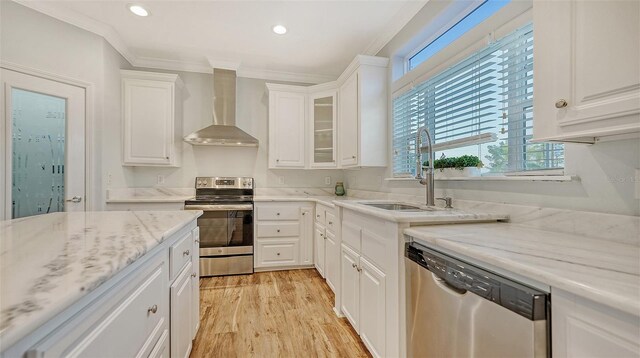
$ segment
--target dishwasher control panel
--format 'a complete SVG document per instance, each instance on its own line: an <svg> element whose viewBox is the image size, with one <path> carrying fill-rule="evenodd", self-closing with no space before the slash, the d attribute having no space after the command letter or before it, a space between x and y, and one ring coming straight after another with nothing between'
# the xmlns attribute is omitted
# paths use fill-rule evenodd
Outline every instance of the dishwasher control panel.
<svg viewBox="0 0 640 358"><path fill-rule="evenodd" d="M547 318L548 294L487 270L416 243L408 243L406 247L405 256L431 272L439 278L439 280L459 293L465 293L470 292L498 304L531 320L541 320Z"/></svg>

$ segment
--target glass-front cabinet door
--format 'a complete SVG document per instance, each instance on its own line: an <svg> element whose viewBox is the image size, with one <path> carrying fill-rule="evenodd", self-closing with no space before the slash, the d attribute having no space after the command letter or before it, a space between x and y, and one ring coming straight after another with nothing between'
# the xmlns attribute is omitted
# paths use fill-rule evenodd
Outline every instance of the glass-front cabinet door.
<svg viewBox="0 0 640 358"><path fill-rule="evenodd" d="M312 132L311 135L311 167L320 168L329 168L336 167L336 91L318 93L310 95L310 116Z"/></svg>

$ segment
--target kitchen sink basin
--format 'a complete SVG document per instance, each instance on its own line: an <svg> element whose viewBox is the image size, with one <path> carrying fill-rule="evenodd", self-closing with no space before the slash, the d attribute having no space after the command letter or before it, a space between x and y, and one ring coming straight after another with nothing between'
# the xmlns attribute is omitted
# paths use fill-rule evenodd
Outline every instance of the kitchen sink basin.
<svg viewBox="0 0 640 358"><path fill-rule="evenodd" d="M427 211L438 210L435 208L421 207L412 205L408 205L403 203L361 203L364 205L373 207L385 210L398 211L406 212L417 211Z"/></svg>

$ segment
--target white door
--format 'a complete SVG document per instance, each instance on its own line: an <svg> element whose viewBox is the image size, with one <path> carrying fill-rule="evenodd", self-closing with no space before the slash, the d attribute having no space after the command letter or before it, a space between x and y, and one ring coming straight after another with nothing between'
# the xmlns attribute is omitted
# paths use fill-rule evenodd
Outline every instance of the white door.
<svg viewBox="0 0 640 358"><path fill-rule="evenodd" d="M317 224L316 223L314 233L314 239L315 245L314 249L315 255L315 267L322 277L325 277L325 231L324 227Z"/></svg>
<svg viewBox="0 0 640 358"><path fill-rule="evenodd" d="M325 262L324 269L326 281L335 294L336 290L336 286L335 285L338 279L339 271L339 259L340 255L335 236L331 231L327 230L325 232Z"/></svg>
<svg viewBox="0 0 640 358"><path fill-rule="evenodd" d="M349 321L357 333L359 333L360 289L359 255L344 245L342 245L341 258L341 311Z"/></svg>
<svg viewBox="0 0 640 358"><path fill-rule="evenodd" d="M383 272L370 263L364 258L361 257L360 262L361 273L360 280L360 336L367 347L374 357L381 357L385 356L385 332L386 328L385 321L386 310L385 297L385 276Z"/></svg>
<svg viewBox="0 0 640 358"><path fill-rule="evenodd" d="M309 265L313 264L313 254L314 250L313 248L314 242L313 238L314 234L313 229L314 226L313 221L312 208L305 207L301 208L300 227L300 264L305 265Z"/></svg>
<svg viewBox="0 0 640 358"><path fill-rule="evenodd" d="M171 334L171 357L182 358L188 358L190 352L192 347L192 333L193 329L191 320L193 316L191 310L193 301L192 300L192 263L190 262L170 287L171 307L171 325L170 330Z"/></svg>
<svg viewBox="0 0 640 358"><path fill-rule="evenodd" d="M0 217L7 219L23 217L61 211L85 211L85 89L78 87L9 70L1 69L2 95L4 102L3 119L0 123L0 151L4 164L1 179L0 202L4 203L0 209Z"/></svg>
<svg viewBox="0 0 640 358"><path fill-rule="evenodd" d="M192 314L192 339L195 339L200 323L200 307L199 276L199 255L192 255L192 269L193 273L191 277L192 277L192 308L191 306ZM199 226L192 230L193 241L193 253L199 253Z"/></svg>
<svg viewBox="0 0 640 358"><path fill-rule="evenodd" d="M306 96L300 93L272 92L270 95L269 138L270 152L270 167L275 168L303 168L305 165L305 120Z"/></svg>
<svg viewBox="0 0 640 358"><path fill-rule="evenodd" d="M339 111L338 116L339 130L338 134L339 138L340 165L344 167L352 166L356 166L358 162L358 103L359 99L358 92L358 74L354 73L347 80L339 90L339 101L338 99Z"/></svg>

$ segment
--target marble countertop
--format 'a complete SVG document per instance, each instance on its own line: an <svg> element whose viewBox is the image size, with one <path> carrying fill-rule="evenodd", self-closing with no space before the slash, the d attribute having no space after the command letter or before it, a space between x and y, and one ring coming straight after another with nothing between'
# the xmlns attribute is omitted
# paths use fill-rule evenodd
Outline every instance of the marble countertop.
<svg viewBox="0 0 640 358"><path fill-rule="evenodd" d="M311 195L307 196L291 195L281 195L277 196L273 195L255 195L254 198L254 202L282 202L287 201L310 202L314 202L319 203L332 208L335 207L334 202L339 201L350 201L363 200L345 196L340 197L338 196L328 196Z"/></svg>
<svg viewBox="0 0 640 358"><path fill-rule="evenodd" d="M364 205L366 203L396 203L399 201L379 200L369 200L357 199L346 201L334 201L335 205L364 214L374 216L388 221L409 223L416 224L439 224L463 222L483 222L503 220L508 220L510 216L503 214L466 211L455 209L445 209L437 206L435 210L418 211L408 212L387 210ZM406 204L416 206L419 204L411 203Z"/></svg>
<svg viewBox="0 0 640 358"><path fill-rule="evenodd" d="M187 200L193 199L195 195L195 189L185 188L130 188L108 189L106 195L106 203L183 203Z"/></svg>
<svg viewBox="0 0 640 358"><path fill-rule="evenodd" d="M442 225L406 229L404 233L429 247L459 254L470 258L548 285L554 288L561 289L637 316L640 316L640 246L632 244L578 235L529 228L507 223Z"/></svg>
<svg viewBox="0 0 640 358"><path fill-rule="evenodd" d="M9 346L89 293L193 220L202 215L202 211L163 211L113 212L82 212L54 213L0 222L0 337L3 347Z"/></svg>

